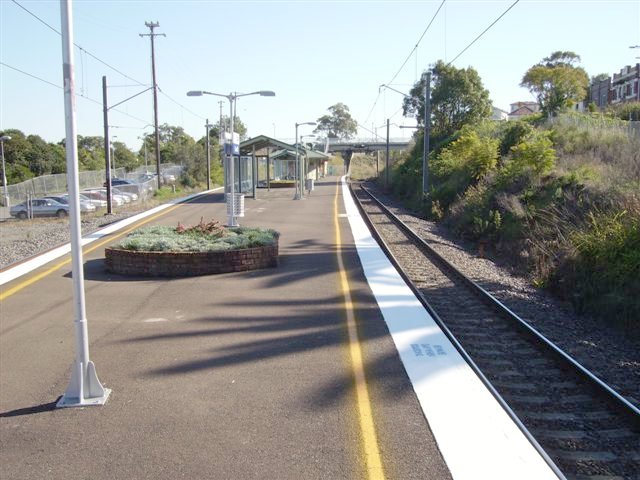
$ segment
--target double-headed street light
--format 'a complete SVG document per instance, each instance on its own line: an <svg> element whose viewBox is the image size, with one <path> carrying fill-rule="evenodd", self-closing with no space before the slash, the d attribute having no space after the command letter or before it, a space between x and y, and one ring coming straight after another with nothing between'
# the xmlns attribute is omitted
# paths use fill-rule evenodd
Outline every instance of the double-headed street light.
<svg viewBox="0 0 640 480"><path fill-rule="evenodd" d="M244 94L240 94L233 92L227 95L199 90L201 91L191 91L187 92L187 96L196 96L211 95L226 98L230 104L230 131L229 148L227 153L229 161L229 174L230 194L227 198L228 224L229 227L237 226L235 211L235 190L234 167L234 146L233 141L234 127L235 105L237 98L250 95L271 96L275 96L275 92L266 90L258 91Z"/></svg>
<svg viewBox="0 0 640 480"><path fill-rule="evenodd" d="M4 142L11 140L11 136L5 135L0 137L0 154L2 162L2 170L3 188L4 206L9 208L9 200L7 186L6 168L5 164L4 149Z"/></svg>
<svg viewBox="0 0 640 480"><path fill-rule="evenodd" d="M300 164L299 159L298 131L298 127L302 125L307 125L314 126L318 124L315 122L304 122L300 123L295 123L295 137L296 159L296 168L298 172L296 184L296 191L294 199L298 200L303 199L303 193L304 189L303 180L303 166Z"/></svg>

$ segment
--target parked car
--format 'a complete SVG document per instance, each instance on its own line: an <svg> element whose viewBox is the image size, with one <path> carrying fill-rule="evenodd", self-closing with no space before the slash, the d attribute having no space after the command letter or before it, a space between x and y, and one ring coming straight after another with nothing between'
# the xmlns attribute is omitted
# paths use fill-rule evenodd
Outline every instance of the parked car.
<svg viewBox="0 0 640 480"><path fill-rule="evenodd" d="M131 180L115 178L111 178L111 183L112 187L116 187L123 192L139 194L141 190L140 184ZM103 186L106 187L106 182L104 182Z"/></svg>
<svg viewBox="0 0 640 480"><path fill-rule="evenodd" d="M176 182L176 177L174 174L168 173L162 173L162 179L163 183L168 184L172 184Z"/></svg>
<svg viewBox="0 0 640 480"><path fill-rule="evenodd" d="M112 187L112 192L115 194L124 196L129 198L131 200L129 201L134 201L138 200L139 197L137 193L125 191L121 191L120 187Z"/></svg>
<svg viewBox="0 0 640 480"><path fill-rule="evenodd" d="M91 199L96 199L104 201L106 206L107 199L106 189L90 189L84 190L81 193ZM116 206L120 206L124 204L124 200L121 196L112 194L112 203L116 205Z"/></svg>
<svg viewBox="0 0 640 480"><path fill-rule="evenodd" d="M81 201L85 201L92 204L93 205L98 209L99 208L105 208L107 207L107 203L106 198L104 199L105 200L96 198L94 199L90 198L83 193L80 193L79 196Z"/></svg>
<svg viewBox="0 0 640 480"><path fill-rule="evenodd" d="M97 209L93 204L80 198L80 212L83 213L89 212L93 212ZM60 203L65 205L69 205L69 198L68 194L63 194L65 195L49 196L43 197L47 199L52 199Z"/></svg>
<svg viewBox="0 0 640 480"><path fill-rule="evenodd" d="M33 217L57 217L62 218L69 215L69 206L58 202L52 199L44 198L40 198L31 200L31 209ZM19 204L15 205L10 208L10 215L17 218L24 219L28 218L28 210L27 201Z"/></svg>

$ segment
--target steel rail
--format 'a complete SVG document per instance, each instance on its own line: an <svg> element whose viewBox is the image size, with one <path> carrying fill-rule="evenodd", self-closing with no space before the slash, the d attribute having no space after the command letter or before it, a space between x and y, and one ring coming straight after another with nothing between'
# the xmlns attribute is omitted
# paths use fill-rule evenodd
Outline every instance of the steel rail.
<svg viewBox="0 0 640 480"><path fill-rule="evenodd" d="M378 232L354 191L351 182L349 187L356 204L372 234L398 272L421 303L459 353L522 433L529 442L560 480L567 480L564 474L515 413L463 347L420 290L408 276L392 252L386 242ZM361 185L362 190L376 202L386 214L390 214L393 222L395 216L386 209L366 188Z"/></svg>
<svg viewBox="0 0 640 480"><path fill-rule="evenodd" d="M636 429L640 429L640 410L619 394L603 381L539 332L475 282L467 277L459 270L437 252L423 239L419 235L403 222L366 188L361 185L362 190L368 195L389 218L423 249L444 267L458 278L468 285L483 301L495 309L499 314L513 322L520 329L530 335L541 347L549 350L566 365L575 371L579 376L588 380L598 393L611 403L623 414L628 417ZM385 244L386 253L392 258L391 253ZM412 289L417 290L413 283L409 280ZM376 237L381 240L380 236L376 232ZM356 195L352 191L353 196L358 200ZM358 201L359 208L363 211ZM434 310L429 308L430 313ZM370 228L372 224L368 221ZM397 268L398 264L394 259Z"/></svg>

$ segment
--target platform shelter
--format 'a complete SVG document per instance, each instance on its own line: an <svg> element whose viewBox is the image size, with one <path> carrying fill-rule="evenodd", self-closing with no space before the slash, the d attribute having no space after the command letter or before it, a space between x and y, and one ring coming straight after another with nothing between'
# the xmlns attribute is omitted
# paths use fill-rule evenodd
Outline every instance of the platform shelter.
<svg viewBox="0 0 640 480"><path fill-rule="evenodd" d="M263 135L240 142L240 152L241 158L251 158L251 168L252 176L251 187L255 198L257 188L275 188L288 187L295 188L295 181L297 177L296 158L296 147L276 139ZM329 155L306 148L300 144L298 154L303 158L305 167L305 178L318 180L327 174ZM245 160L245 172L248 170Z"/></svg>

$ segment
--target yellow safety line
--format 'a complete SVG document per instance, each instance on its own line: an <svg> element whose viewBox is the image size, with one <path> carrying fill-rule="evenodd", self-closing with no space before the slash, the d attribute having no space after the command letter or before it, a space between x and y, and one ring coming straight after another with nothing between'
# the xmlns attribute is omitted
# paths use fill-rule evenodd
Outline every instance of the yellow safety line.
<svg viewBox="0 0 640 480"><path fill-rule="evenodd" d="M89 253L104 245L113 241L128 233L134 229L178 208L181 204L177 204L136 223L130 227L114 235L108 235L106 239L92 244L84 249L83 252L85 254ZM0 302L30 285L44 278L72 261L68 258L57 263L50 268L33 276L9 289L0 293Z"/></svg>
<svg viewBox="0 0 640 480"><path fill-rule="evenodd" d="M338 203L340 186L338 182L334 203L334 220L336 235L337 255L339 270L340 281L344 299L344 307L346 312L349 343L349 348L354 376L357 403L359 415L359 421L363 442L367 473L369 479L381 480L385 478L380 455L367 386L361 349L357 333L356 325L348 278L346 273L342 256L342 246L338 212Z"/></svg>

